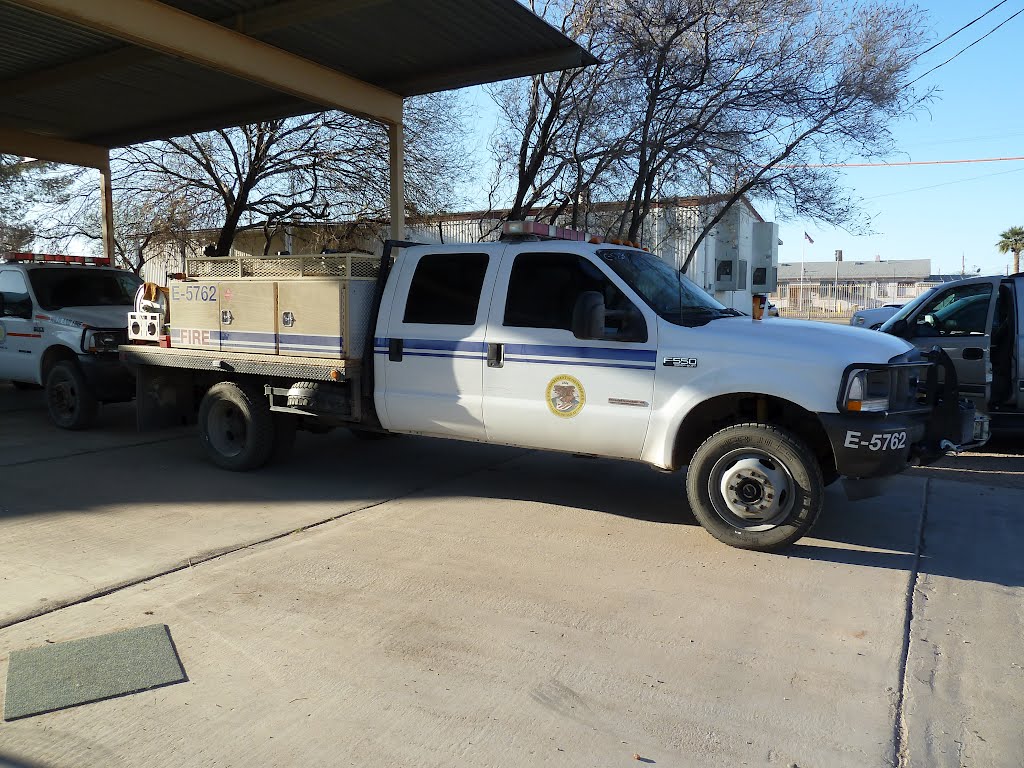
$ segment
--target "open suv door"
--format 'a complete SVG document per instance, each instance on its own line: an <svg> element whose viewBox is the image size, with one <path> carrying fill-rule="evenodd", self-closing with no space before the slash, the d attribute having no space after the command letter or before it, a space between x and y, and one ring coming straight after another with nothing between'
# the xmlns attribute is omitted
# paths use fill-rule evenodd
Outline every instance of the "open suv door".
<svg viewBox="0 0 1024 768"><path fill-rule="evenodd" d="M972 400L979 412L987 411L991 396L992 373L991 350L991 334L996 302L999 293L1000 277L980 277L961 280L938 287L907 305L883 325L881 330L906 339L925 352L939 345L949 356L955 365L961 395Z"/></svg>

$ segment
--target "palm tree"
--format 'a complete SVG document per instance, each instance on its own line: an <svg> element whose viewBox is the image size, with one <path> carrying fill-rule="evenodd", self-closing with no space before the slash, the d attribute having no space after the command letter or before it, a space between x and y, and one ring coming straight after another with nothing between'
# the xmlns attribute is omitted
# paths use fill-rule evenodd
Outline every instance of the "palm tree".
<svg viewBox="0 0 1024 768"><path fill-rule="evenodd" d="M1014 226L1000 234L1000 241L996 244L1000 253L1012 252L1014 260L1014 273L1020 273L1020 254L1024 247L1024 227Z"/></svg>

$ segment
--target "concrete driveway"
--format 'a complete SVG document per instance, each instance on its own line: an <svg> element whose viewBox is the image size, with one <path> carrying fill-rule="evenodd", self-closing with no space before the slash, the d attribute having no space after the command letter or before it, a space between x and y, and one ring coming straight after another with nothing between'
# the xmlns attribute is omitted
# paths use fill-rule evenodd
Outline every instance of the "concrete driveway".
<svg viewBox="0 0 1024 768"><path fill-rule="evenodd" d="M1020 766L1024 755L1020 710L1024 695L1024 493L931 477L901 477L885 498L850 505L835 489L815 534L782 556L741 552L720 545L696 525L683 500L681 475L661 475L641 466L410 437L364 444L344 434L301 437L292 463L247 476L221 472L203 463L194 434L136 435L130 407L111 408L102 431L74 435L49 429L34 395L0 390L0 630L0 685L10 651L154 623L168 624L189 681L164 688L0 725L0 759L38 766L304 765L473 766L755 765L842 766Z"/></svg>

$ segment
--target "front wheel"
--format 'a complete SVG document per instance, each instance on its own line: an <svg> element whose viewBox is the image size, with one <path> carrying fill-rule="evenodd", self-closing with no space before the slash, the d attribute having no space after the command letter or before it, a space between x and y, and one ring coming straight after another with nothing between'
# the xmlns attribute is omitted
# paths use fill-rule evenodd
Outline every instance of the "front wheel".
<svg viewBox="0 0 1024 768"><path fill-rule="evenodd" d="M65 360L56 363L46 377L45 393L49 413L54 424L62 429L73 430L81 430L89 428L95 423L99 409L99 403L82 371L74 361Z"/></svg>
<svg viewBox="0 0 1024 768"><path fill-rule="evenodd" d="M809 532L820 514L824 500L824 484L821 470L812 451L801 439L782 429L764 424L748 423L725 428L709 437L696 452L689 466L686 483L689 502L696 519L715 538L734 547L762 551L776 551L793 543Z"/></svg>

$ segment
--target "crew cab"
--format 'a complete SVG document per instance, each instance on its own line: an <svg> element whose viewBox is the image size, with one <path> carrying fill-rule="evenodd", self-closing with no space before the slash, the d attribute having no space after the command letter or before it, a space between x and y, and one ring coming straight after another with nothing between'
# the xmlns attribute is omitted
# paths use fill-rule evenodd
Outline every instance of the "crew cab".
<svg viewBox="0 0 1024 768"><path fill-rule="evenodd" d="M95 423L100 404L132 400L135 388L132 374L119 360L116 348L127 340L126 322L141 280L130 272L109 267L109 260L92 257L14 253L0 257L0 379L8 379L18 388L45 388L46 401L53 424L66 429L84 429Z"/></svg>
<svg viewBox="0 0 1024 768"><path fill-rule="evenodd" d="M985 439L985 419L958 398L952 366L940 351L923 354L901 339L861 329L793 320L756 320L724 306L654 255L636 247L529 223L512 222L501 242L457 246L387 242L364 315L353 278L340 333L301 325L337 311L337 299L312 301L306 291L327 289L311 275L354 275L360 268L356 257L294 256L239 261L189 260L189 280L170 285L170 327L160 344L122 346L122 357L137 370L140 427L149 428L198 418L201 443L210 459L228 470L252 470L285 453L297 429L353 428L359 434L416 434L638 461L667 472L688 467L686 489L692 513L713 536L732 546L763 550L783 548L808 532L824 507L824 486L845 475L849 492L862 495L878 492L877 479ZM230 273L244 277L207 279Z"/></svg>
<svg viewBox="0 0 1024 768"><path fill-rule="evenodd" d="M973 277L936 286L909 303L881 327L884 332L907 340L923 350L939 345L948 355L955 365L961 393L973 401L978 410L990 414L993 429L1024 429L1024 340L1024 273L1007 276Z"/></svg>

